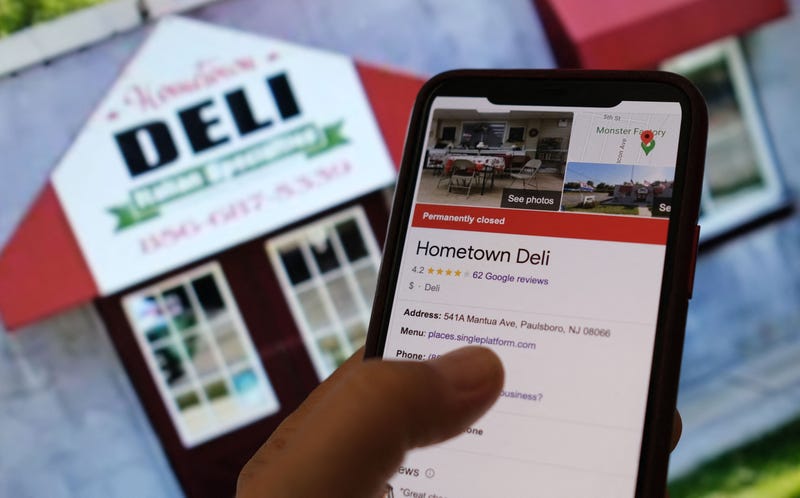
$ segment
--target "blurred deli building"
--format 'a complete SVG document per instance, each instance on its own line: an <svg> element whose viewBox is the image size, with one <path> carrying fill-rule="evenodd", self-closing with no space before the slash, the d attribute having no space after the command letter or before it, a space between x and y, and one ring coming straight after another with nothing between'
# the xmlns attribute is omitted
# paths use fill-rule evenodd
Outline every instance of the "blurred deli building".
<svg viewBox="0 0 800 498"><path fill-rule="evenodd" d="M345 56L234 31L183 18L167 18L159 22L121 72L54 169L48 183L3 250L0 262L0 309L5 326L12 330L74 306L96 306L136 391L186 493L222 496L227 493L244 461L315 386L364 343L388 212L387 187L392 185L408 117L420 80L357 63Z"/></svg>

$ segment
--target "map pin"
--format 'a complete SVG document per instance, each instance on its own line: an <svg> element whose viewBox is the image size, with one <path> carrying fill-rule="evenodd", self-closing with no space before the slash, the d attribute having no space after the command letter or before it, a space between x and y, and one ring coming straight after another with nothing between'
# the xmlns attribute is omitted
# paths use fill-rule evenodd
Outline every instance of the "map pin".
<svg viewBox="0 0 800 498"><path fill-rule="evenodd" d="M645 130L640 134L641 142L641 147L647 156L654 148L656 144L652 130Z"/></svg>

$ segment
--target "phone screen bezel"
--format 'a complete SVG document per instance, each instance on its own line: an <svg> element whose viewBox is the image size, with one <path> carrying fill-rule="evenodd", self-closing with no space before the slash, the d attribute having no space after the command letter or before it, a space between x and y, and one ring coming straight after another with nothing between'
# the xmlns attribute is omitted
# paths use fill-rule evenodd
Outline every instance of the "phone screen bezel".
<svg viewBox="0 0 800 498"><path fill-rule="evenodd" d="M614 107L622 101L662 101L679 103L682 111L672 202L657 323L635 497L648 497L664 491L685 324L694 261L707 125L706 105L696 88L684 78L670 73L650 71L512 70L467 70L443 73L430 80L419 93L411 118L394 198L368 333L365 358L382 357L388 328L389 316L400 269L400 261L412 210L418 172L425 146L427 125L434 99L439 96L486 97L494 104L584 107Z"/></svg>

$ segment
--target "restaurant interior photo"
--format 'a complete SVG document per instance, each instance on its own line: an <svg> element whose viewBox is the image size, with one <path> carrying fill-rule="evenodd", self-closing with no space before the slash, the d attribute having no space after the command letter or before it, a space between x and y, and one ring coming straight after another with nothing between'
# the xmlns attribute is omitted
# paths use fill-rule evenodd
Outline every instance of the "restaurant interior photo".
<svg viewBox="0 0 800 498"><path fill-rule="evenodd" d="M436 109L430 127L418 197L421 202L458 204L462 202L477 206L501 207L503 192L512 188L561 193L563 187L572 118L571 113L512 111L505 113L495 113L450 109ZM558 199L552 206L559 206Z"/></svg>

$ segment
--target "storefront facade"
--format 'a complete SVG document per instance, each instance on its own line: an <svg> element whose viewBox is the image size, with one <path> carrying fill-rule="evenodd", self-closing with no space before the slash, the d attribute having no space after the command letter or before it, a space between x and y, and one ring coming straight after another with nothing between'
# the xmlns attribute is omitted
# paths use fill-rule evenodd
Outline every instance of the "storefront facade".
<svg viewBox="0 0 800 498"><path fill-rule="evenodd" d="M364 343L388 211L387 189L393 182L408 115L420 80L356 63L345 57L178 18L166 18L155 27L54 169L50 181L0 256L0 307L5 325L13 329L92 300L184 491L192 497L229 494L241 465L307 394Z"/></svg>

